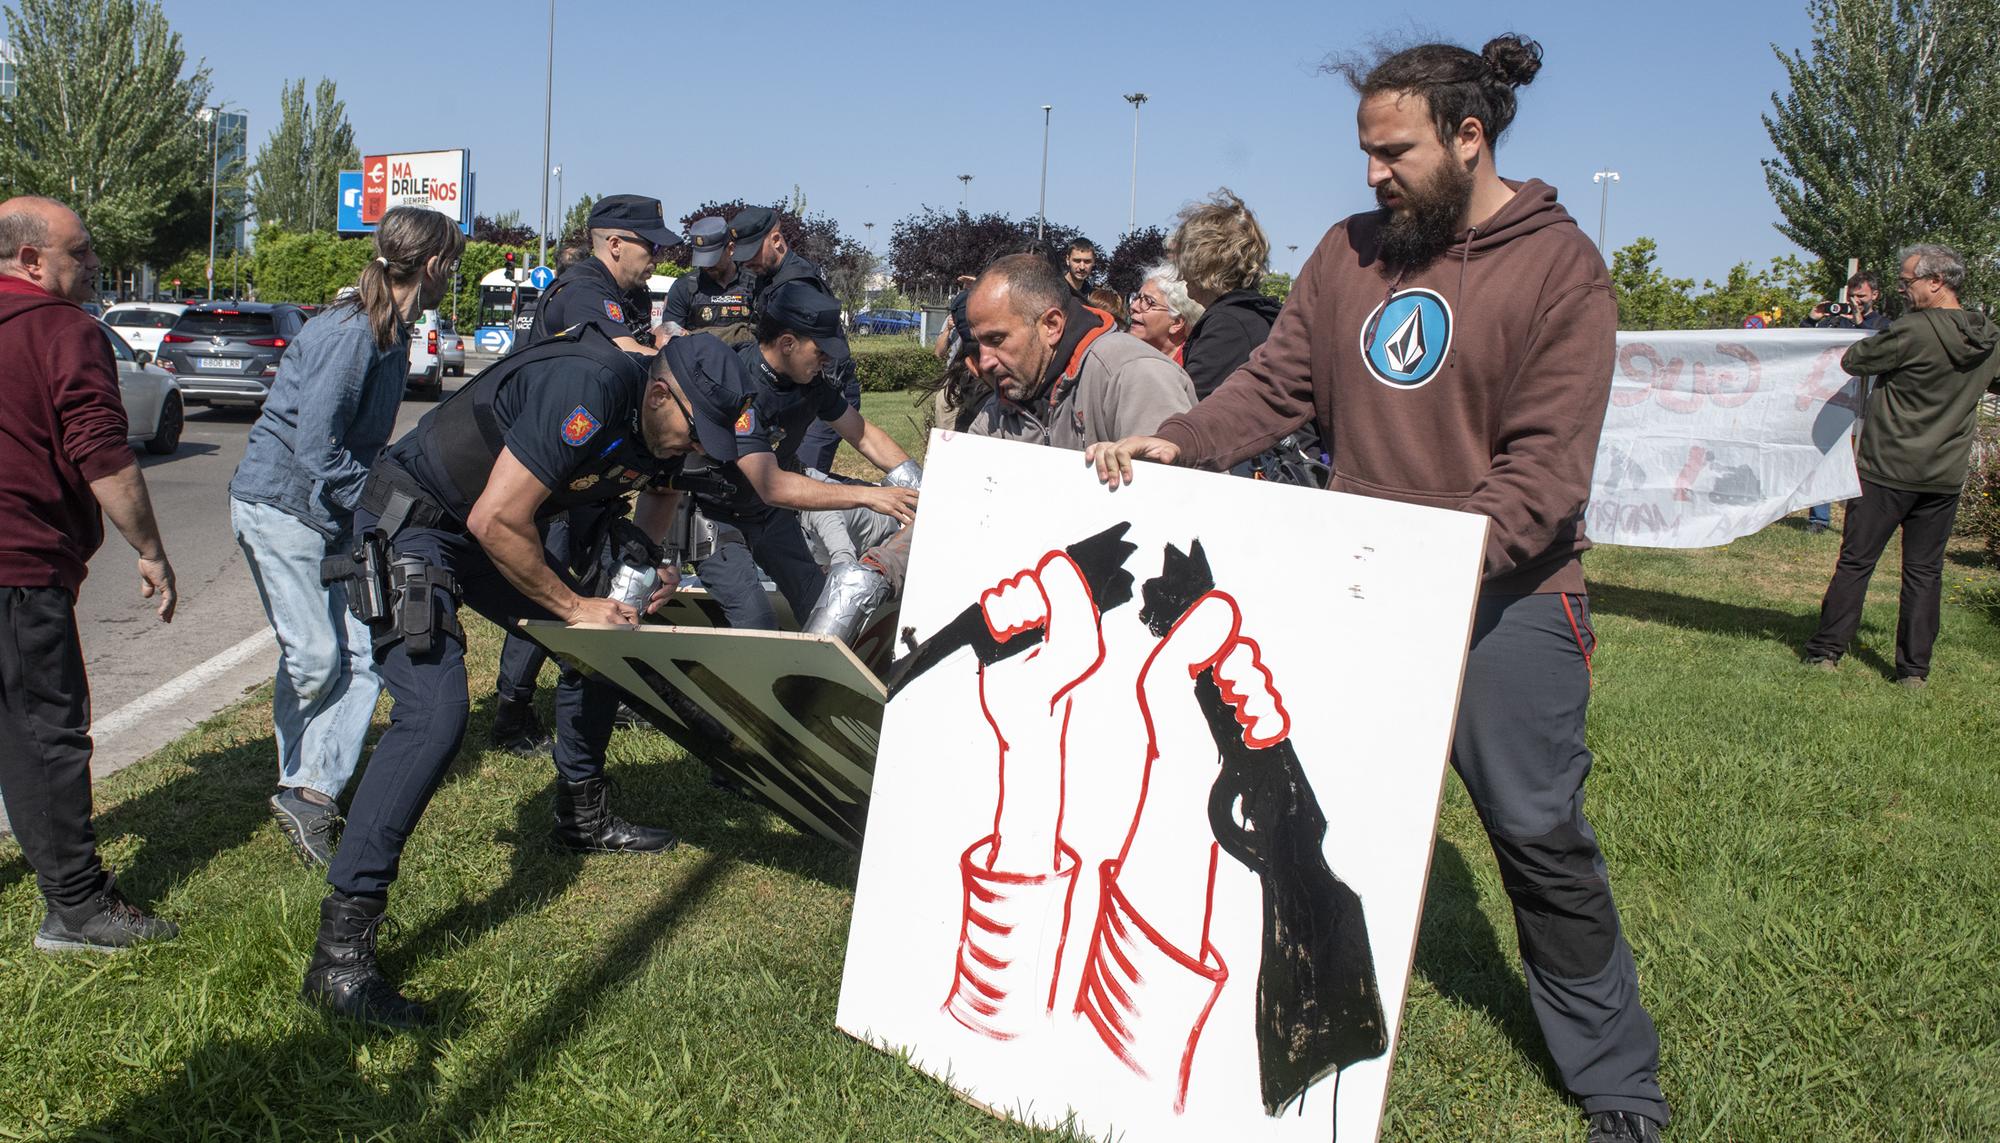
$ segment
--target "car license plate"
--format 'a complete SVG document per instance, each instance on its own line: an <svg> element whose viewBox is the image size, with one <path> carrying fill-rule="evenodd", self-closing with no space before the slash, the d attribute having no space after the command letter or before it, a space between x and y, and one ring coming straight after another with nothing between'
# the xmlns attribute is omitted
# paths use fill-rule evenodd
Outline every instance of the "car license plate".
<svg viewBox="0 0 2000 1143"><path fill-rule="evenodd" d="M202 357L196 359L197 367L202 369L225 370L239 371L244 368L245 363L243 359Z"/></svg>

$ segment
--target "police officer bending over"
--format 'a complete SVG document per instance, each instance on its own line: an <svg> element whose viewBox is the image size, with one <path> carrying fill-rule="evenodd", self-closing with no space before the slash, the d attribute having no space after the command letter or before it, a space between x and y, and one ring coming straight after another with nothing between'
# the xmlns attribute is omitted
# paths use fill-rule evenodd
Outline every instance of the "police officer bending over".
<svg viewBox="0 0 2000 1143"><path fill-rule="evenodd" d="M581 325L594 325L623 349L650 352L650 300L644 286L662 250L679 238L665 223L661 202L645 195L609 195L594 204L587 222L591 255L567 267L540 298L529 331L516 342L517 351L531 348L557 333ZM546 651L527 637L510 632L503 643L489 744L515 753L531 753L547 743L548 735L534 712L534 694ZM548 521L545 530L547 553L559 564L571 564L587 553L624 506L617 503L591 505ZM564 691L581 685L573 669L565 666L558 683L557 704L565 703Z"/></svg>
<svg viewBox="0 0 2000 1143"><path fill-rule="evenodd" d="M354 526L362 541L349 591L375 635L378 668L395 707L354 797L346 831L329 870L316 944L303 987L304 1000L353 1019L391 1027L414 1027L426 1019L422 1006L400 995L374 962L374 943L404 846L461 742L469 708L458 608L462 602L503 627L523 617L579 624L636 624L635 608L609 598L587 596L545 560L537 522L578 505L640 492L634 523L650 538L664 535L678 496L665 488L690 450L734 457L733 425L747 399L743 363L712 337L683 338L651 358L625 352L588 324L493 365L386 450L369 475ZM593 682L557 699L555 841L571 849L661 851L676 843L669 831L628 824L609 811L602 761L617 703L615 692ZM645 605L649 611L663 601L677 577L663 567L662 585Z"/></svg>
<svg viewBox="0 0 2000 1143"><path fill-rule="evenodd" d="M841 332L836 301L798 282L771 293L756 322L757 341L737 350L751 380L751 402L735 423L735 462L714 464L714 480L693 495L703 514L719 527L715 551L696 565L703 584L721 604L731 627L772 630L778 623L757 575L759 566L777 584L801 622L809 615L824 588L825 574L809 552L797 511L865 507L907 522L914 516L921 470L884 431L865 420L824 376L823 368ZM809 426L823 423L888 475L889 485L820 482L802 474L796 456ZM711 340L705 334L670 341Z"/></svg>
<svg viewBox="0 0 2000 1143"><path fill-rule="evenodd" d="M764 207L747 207L730 220L731 257L758 276L758 284L752 307L754 313L762 313L779 288L795 282L832 300L836 316L840 310L822 268L790 249L776 212ZM847 404L858 411L860 405L860 389L856 370L844 333L838 333L828 341L824 370ZM833 461L841 439L827 422L810 426L797 454L804 466L832 473Z"/></svg>
<svg viewBox="0 0 2000 1143"><path fill-rule="evenodd" d="M688 239L694 269L674 281L663 303L661 323L671 335L707 330L736 346L748 339L756 281L754 275L729 257L732 248L726 223L719 215L700 218L690 227Z"/></svg>

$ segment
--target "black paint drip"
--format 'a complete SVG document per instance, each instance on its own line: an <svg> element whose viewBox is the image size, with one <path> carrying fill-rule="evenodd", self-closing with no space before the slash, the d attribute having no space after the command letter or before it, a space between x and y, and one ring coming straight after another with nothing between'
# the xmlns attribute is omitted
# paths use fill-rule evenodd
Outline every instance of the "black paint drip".
<svg viewBox="0 0 2000 1143"><path fill-rule="evenodd" d="M990 665L1039 645L1045 637L1045 627L1023 632L1003 643L993 637L983 617L979 603L975 601L890 668L887 697L893 699L905 685L960 650L970 646L981 665ZM1075 562L1100 615L1130 601L1135 577L1122 566L1138 546L1122 539L1131 524L1120 523L1067 547L1064 552Z"/></svg>
<svg viewBox="0 0 2000 1143"><path fill-rule="evenodd" d="M1322 1078L1356 1062L1381 1055L1387 1048L1386 1028L1361 899L1330 870L1322 847L1328 823L1290 740L1260 750L1246 745L1233 707L1223 697L1210 668L1196 677L1195 694L1221 758L1221 771L1209 795L1209 822L1219 847L1260 878L1263 908L1263 937L1255 1014L1262 1098L1268 1115L1278 1116ZM1160 575L1143 584L1141 618L1156 637L1163 637L1215 583L1199 539L1185 555L1168 544Z"/></svg>

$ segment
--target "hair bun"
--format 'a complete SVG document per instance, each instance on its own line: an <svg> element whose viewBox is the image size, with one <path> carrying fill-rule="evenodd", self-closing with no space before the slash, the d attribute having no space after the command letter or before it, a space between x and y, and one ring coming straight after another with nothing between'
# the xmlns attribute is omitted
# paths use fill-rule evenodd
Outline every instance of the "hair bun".
<svg viewBox="0 0 2000 1143"><path fill-rule="evenodd" d="M1508 32L1491 40L1482 47L1481 55L1490 71L1497 79L1511 87L1524 86L1532 82L1542 65L1542 46L1536 41Z"/></svg>

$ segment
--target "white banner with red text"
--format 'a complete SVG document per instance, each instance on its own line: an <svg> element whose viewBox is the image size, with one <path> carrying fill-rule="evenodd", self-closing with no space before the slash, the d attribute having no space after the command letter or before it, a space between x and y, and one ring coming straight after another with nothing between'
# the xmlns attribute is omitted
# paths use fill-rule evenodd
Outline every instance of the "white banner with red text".
<svg viewBox="0 0 2000 1143"><path fill-rule="evenodd" d="M1587 535L1599 544L1679 548L1714 547L1752 533L1795 510L1860 495L1851 432L1861 412L1861 382L1842 371L1840 357L1862 330L1728 330L1620 332L1610 401L1601 437L1587 510Z"/></svg>

